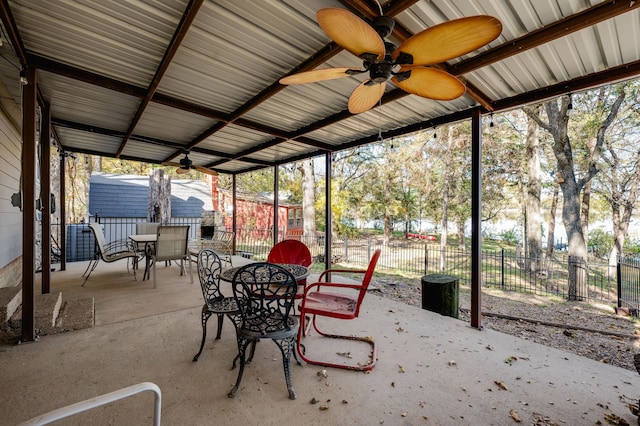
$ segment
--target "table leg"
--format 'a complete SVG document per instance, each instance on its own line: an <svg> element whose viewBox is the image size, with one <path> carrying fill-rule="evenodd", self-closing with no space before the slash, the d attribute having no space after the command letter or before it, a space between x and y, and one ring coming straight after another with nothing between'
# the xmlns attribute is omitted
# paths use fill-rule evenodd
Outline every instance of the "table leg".
<svg viewBox="0 0 640 426"><path fill-rule="evenodd" d="M152 249L151 244L153 243L146 243L145 246L145 270L143 276L143 281L149 279L150 277L150 269L151 263Z"/></svg>

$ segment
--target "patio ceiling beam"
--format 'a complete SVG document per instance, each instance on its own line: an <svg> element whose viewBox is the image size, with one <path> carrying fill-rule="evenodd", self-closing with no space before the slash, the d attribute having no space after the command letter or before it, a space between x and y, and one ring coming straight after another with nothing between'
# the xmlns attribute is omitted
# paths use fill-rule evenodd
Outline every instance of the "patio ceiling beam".
<svg viewBox="0 0 640 426"><path fill-rule="evenodd" d="M212 168L223 164L228 161L238 160L246 162L251 162L251 159L247 158L250 155L272 147L284 142L281 138L277 138L270 141L254 146L243 151L235 155L231 158L227 160L219 160L210 164L206 166ZM276 164L275 162L271 164Z"/></svg>
<svg viewBox="0 0 640 426"><path fill-rule="evenodd" d="M146 108L151 100L170 64L191 26L204 0L191 0L188 5L163 57L140 104L130 123L127 131L116 154L116 159L120 156L126 145L129 138L133 133Z"/></svg>
<svg viewBox="0 0 640 426"><path fill-rule="evenodd" d="M230 114L229 119L224 122L218 123L208 129L189 143L189 146L194 146L221 130L228 125L237 121L244 122L240 118L249 111L256 107L285 88L286 86L280 84L279 80L273 83L240 107ZM288 73L288 75L313 69L320 65L341 51L343 49L332 42L323 47L319 52L309 58L296 68ZM280 137L278 143L285 141L291 137Z"/></svg>
<svg viewBox="0 0 640 426"><path fill-rule="evenodd" d="M591 74L587 76L559 83L544 89L533 90L516 96L492 103L492 110L499 111L507 110L531 103L539 102L571 92L587 89L616 81L621 81L637 77L640 73L640 60L608 70ZM383 138L391 138L463 120L470 119L477 107L432 119L382 133ZM312 131L332 123L340 120L346 112L342 111L320 122L315 123L300 130L299 132ZM370 143L376 142L379 138L377 131L376 133L353 141L347 144L341 145L341 149L347 149ZM401 90L397 89L385 95L391 97L395 96L400 97L396 92Z"/></svg>
<svg viewBox="0 0 640 426"><path fill-rule="evenodd" d="M103 152L93 150L84 148L72 147L63 145L62 147L65 151L78 153L83 154L99 156L105 156ZM138 162L151 164L155 164L161 167L161 163L156 161L145 158L134 156L127 155L123 154L118 158L121 160L133 161ZM274 165L276 163L267 161L255 160L242 160L248 162L252 162L257 165L253 167L249 170L260 170ZM232 174L234 173L219 169L214 171L221 173L225 173Z"/></svg>
<svg viewBox="0 0 640 426"><path fill-rule="evenodd" d="M146 95L147 91L143 88L61 63L37 55L27 54L29 62L37 69L104 88L128 95L143 99ZM152 102L196 114L226 123L232 122L230 115L208 108L156 92L151 99ZM242 118L234 121L237 126L253 129L273 136L280 137L284 140L291 139L291 132L287 132ZM301 142L316 147L322 146L322 142L308 138L300 141ZM190 149L202 140L195 138L196 143L192 142L186 146ZM181 151L165 161L169 161L182 153Z"/></svg>
<svg viewBox="0 0 640 426"><path fill-rule="evenodd" d="M617 81L627 80L636 77L640 74L640 60L634 62L622 65L603 71L576 78L539 89L534 90L508 98L493 102L493 105L496 111L505 110L563 95L567 93L580 91L607 84L612 84Z"/></svg>
<svg viewBox="0 0 640 426"><path fill-rule="evenodd" d="M503 44L471 58L459 62L449 67L450 71L456 75L464 74L494 63L523 52L537 47L586 28L592 27L596 24L634 10L640 6L640 2L608 0L558 21L538 29L507 43Z"/></svg>
<svg viewBox="0 0 640 426"><path fill-rule="evenodd" d="M575 92L610 83L630 79L640 75L640 61L631 62L611 69L560 83L542 89L538 89L498 101L492 102L492 107L489 111L482 109L482 114L491 111L504 111L532 103L539 102L571 92ZM382 133L383 138L395 137L463 120L470 119L474 110L480 107L476 107L431 119ZM347 118L352 115L347 111L342 111L331 116L298 130L300 134L316 130ZM340 149L347 149L375 142L380 138L377 132L368 136L354 140L346 144L341 144ZM382 103L398 99L407 94L400 89L396 89L384 95ZM296 157L300 160L322 154L314 152Z"/></svg>
<svg viewBox="0 0 640 426"><path fill-rule="evenodd" d="M98 134L111 137L119 138L123 137L125 133L120 131L92 126L59 119L52 119L53 126L63 127L84 132ZM156 145L176 149L185 149L184 145L179 143L132 134L129 139ZM234 159L234 155L224 152L197 147L190 149L193 152L230 159ZM267 166L272 165L272 162L267 162L259 160L248 159L247 162ZM148 159L140 160L144 162L155 162L159 164L168 160L157 161ZM81 152L78 148L64 147L65 149L77 152ZM115 153L112 158L120 158L124 159L124 157L115 157Z"/></svg>
<svg viewBox="0 0 640 426"><path fill-rule="evenodd" d="M27 56L26 49L23 43L16 25L15 24L15 20L8 4L7 0L2 0L0 3L0 12L2 21L9 40L14 49L17 56L20 62L21 69L24 70L29 63Z"/></svg>
<svg viewBox="0 0 640 426"><path fill-rule="evenodd" d="M44 71L53 73L74 80L80 81L121 93L143 99L146 94L146 89L108 77L84 70L40 56L29 53L27 55L29 63L35 68Z"/></svg>

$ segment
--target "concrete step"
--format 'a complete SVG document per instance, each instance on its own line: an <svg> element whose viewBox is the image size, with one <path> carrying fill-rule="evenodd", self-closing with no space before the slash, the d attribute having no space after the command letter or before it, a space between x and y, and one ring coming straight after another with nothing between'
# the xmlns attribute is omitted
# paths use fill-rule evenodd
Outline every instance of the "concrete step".
<svg viewBox="0 0 640 426"><path fill-rule="evenodd" d="M94 298L87 298L62 302L62 293L51 293L36 295L35 300L35 322L36 334L39 336L49 335L67 331L76 330L93 327L95 319ZM0 342L14 342L20 339L22 328L22 306L20 306L6 323L6 326L0 330Z"/></svg>
<svg viewBox="0 0 640 426"><path fill-rule="evenodd" d="M22 298L21 285L17 286L5 287L0 288L0 330L5 324L11 318L22 303Z"/></svg>
<svg viewBox="0 0 640 426"><path fill-rule="evenodd" d="M60 332L76 330L95 327L95 305L94 298L85 298L65 302L58 317L57 323L54 329L55 332Z"/></svg>
<svg viewBox="0 0 640 426"><path fill-rule="evenodd" d="M55 327L59 312L62 305L62 293L57 293L39 294L35 296L35 327L38 331L38 335L44 335L49 334L53 327ZM9 320L9 325L11 329L17 330L21 330L22 326L22 305Z"/></svg>

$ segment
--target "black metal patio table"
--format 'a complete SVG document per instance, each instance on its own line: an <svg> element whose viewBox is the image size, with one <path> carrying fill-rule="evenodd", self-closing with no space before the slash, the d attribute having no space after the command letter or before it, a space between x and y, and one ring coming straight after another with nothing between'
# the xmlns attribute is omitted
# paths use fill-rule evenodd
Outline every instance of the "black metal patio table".
<svg viewBox="0 0 640 426"><path fill-rule="evenodd" d="M290 272L294 277L298 281L303 279L307 277L310 273L308 268L301 265L293 264L275 264L284 268ZM223 270L220 274L220 279L225 281L232 282L235 274L241 267L233 267ZM273 280L273 277L270 278ZM266 274L265 277L266 280Z"/></svg>

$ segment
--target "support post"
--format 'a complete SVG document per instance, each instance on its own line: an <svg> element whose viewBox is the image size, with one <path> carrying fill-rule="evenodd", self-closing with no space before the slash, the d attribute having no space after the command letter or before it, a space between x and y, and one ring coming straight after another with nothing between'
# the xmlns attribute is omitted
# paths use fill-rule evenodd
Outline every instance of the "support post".
<svg viewBox="0 0 640 426"><path fill-rule="evenodd" d="M61 257L60 263L62 272L66 270L66 255L67 251L66 244L66 155L60 155L60 182L58 206L59 206L60 230L59 244L61 249L60 257Z"/></svg>
<svg viewBox="0 0 640 426"><path fill-rule="evenodd" d="M50 107L47 101L42 108L41 135L40 145L41 149L41 181L40 192L42 220L42 251L41 260L42 264L41 281L41 294L50 294L51 271L51 173L50 154L51 126Z"/></svg>
<svg viewBox="0 0 640 426"><path fill-rule="evenodd" d="M279 239L279 205L279 166L275 164L274 169L274 184L273 217L273 244L274 246L278 243Z"/></svg>
<svg viewBox="0 0 640 426"><path fill-rule="evenodd" d="M475 109L472 113L472 181L471 208L471 249L472 253L471 260L471 326L478 329L482 329L481 318L481 290L482 286L481 261L481 252L482 248L481 241L482 236L481 229L481 185L482 175L481 171L482 159L482 121L480 109Z"/></svg>
<svg viewBox="0 0 640 426"><path fill-rule="evenodd" d="M35 295L34 291L35 271L35 204L36 147L37 98L36 81L36 70L29 67L24 70L27 84L22 86L23 96L23 116L22 173L23 177L22 198L23 222L22 248L23 252L22 261L22 332L21 341L26 342L32 342L37 339L35 328Z"/></svg>
<svg viewBox="0 0 640 426"><path fill-rule="evenodd" d="M232 229L234 233L232 248L232 252L235 254L237 251L237 178L234 173L232 176L232 210L233 208L232 217Z"/></svg>
<svg viewBox="0 0 640 426"><path fill-rule="evenodd" d="M325 269L330 269L331 265L332 253L331 249L332 243L332 231L331 196L331 184L330 184L332 177L332 161L331 152L327 152L325 155L325 174L326 178L325 193L325 216L326 220L325 239Z"/></svg>

